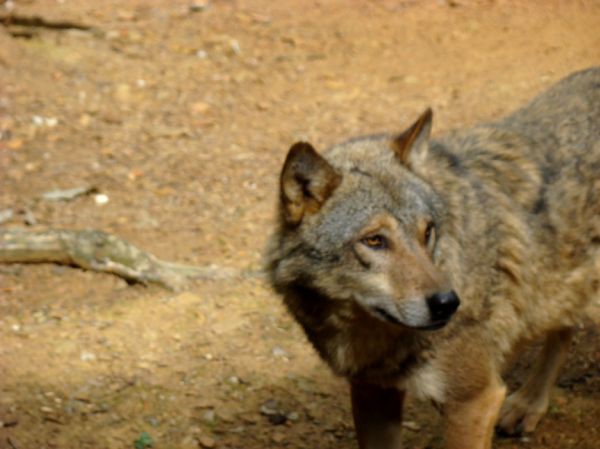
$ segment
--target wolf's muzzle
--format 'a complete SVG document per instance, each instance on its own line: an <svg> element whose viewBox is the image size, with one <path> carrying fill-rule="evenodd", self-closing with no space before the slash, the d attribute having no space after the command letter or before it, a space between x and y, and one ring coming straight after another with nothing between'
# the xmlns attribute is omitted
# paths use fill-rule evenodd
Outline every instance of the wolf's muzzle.
<svg viewBox="0 0 600 449"><path fill-rule="evenodd" d="M453 290L448 292L436 293L426 298L427 303L431 316L432 322L448 321L458 308L460 304L460 299Z"/></svg>

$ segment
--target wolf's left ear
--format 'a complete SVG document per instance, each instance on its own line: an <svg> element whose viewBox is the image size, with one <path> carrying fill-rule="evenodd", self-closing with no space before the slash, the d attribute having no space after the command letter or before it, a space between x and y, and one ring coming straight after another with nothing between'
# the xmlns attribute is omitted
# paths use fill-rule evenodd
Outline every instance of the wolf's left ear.
<svg viewBox="0 0 600 449"><path fill-rule="evenodd" d="M285 222L291 225L298 225L306 215L317 212L339 184L342 176L321 156L315 150L308 142L297 142L290 148L281 173L280 184L281 205Z"/></svg>
<svg viewBox="0 0 600 449"><path fill-rule="evenodd" d="M427 108L412 126L399 135L393 138L392 143L392 147L399 161L405 166L410 167L412 161L424 158L428 150L429 140L431 130L433 114L431 108Z"/></svg>

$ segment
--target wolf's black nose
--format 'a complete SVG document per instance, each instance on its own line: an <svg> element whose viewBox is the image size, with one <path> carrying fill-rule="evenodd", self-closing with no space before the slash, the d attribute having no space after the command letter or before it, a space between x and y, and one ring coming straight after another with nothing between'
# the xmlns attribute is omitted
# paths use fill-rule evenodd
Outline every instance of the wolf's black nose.
<svg viewBox="0 0 600 449"><path fill-rule="evenodd" d="M448 320L454 313L460 305L460 299L453 290L448 292L436 293L430 296L426 299L431 315L432 321L444 320Z"/></svg>

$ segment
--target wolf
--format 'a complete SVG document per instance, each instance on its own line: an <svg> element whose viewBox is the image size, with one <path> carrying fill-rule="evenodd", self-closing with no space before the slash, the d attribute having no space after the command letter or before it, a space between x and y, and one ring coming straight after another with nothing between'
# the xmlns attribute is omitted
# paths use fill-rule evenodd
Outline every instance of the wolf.
<svg viewBox="0 0 600 449"><path fill-rule="evenodd" d="M281 172L278 220L267 250L267 269L271 283L322 359L349 382L353 417L360 449L389 449L401 447L400 425L406 392L437 403L443 411L446 449L491 449L495 426L510 434L533 431L548 407L550 391L586 305L600 294L600 66L572 74L507 117L468 129L453 131L437 139L430 138L433 112L428 109L402 133L354 138L319 154L310 143L298 142L290 147ZM523 345L538 340L545 341L538 358L523 386L507 397L502 377Z"/></svg>

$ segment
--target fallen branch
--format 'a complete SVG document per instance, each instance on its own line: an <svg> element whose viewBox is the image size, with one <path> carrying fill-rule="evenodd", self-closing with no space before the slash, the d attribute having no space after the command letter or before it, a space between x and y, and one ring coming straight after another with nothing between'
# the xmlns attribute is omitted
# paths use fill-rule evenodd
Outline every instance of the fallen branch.
<svg viewBox="0 0 600 449"><path fill-rule="evenodd" d="M10 229L12 230L0 230L0 263L53 263L74 266L89 270L112 273L129 281L145 284L156 283L168 288L176 290L182 287L191 279L223 279L241 276L241 271L229 268L191 266L162 261L152 255L113 235L98 230L63 230L29 231Z"/></svg>
<svg viewBox="0 0 600 449"><path fill-rule="evenodd" d="M6 26L14 26L37 27L62 30L68 29L87 30L91 30L92 26L69 21L50 21L38 16L24 16L13 14L6 15L0 15L0 23Z"/></svg>

